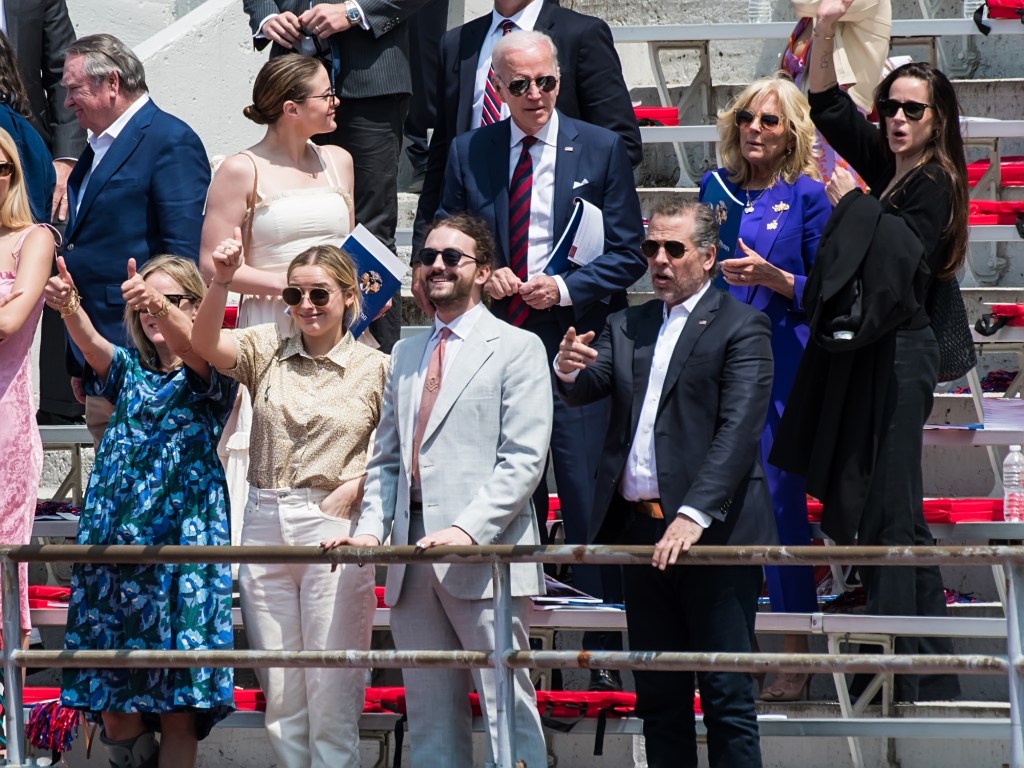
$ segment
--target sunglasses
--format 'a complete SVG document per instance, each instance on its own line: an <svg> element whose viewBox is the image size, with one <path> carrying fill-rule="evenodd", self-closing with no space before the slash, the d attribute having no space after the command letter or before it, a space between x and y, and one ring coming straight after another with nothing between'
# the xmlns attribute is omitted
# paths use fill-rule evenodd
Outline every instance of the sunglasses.
<svg viewBox="0 0 1024 768"><path fill-rule="evenodd" d="M0 178L4 178L12 176L14 172L15 168L14 164L10 162L0 162Z"/></svg>
<svg viewBox="0 0 1024 768"><path fill-rule="evenodd" d="M197 297L189 294L165 294L164 296L170 304L180 308L180 303L187 301L191 302L195 301ZM0 164L0 176L3 176L3 171L2 164ZM146 310L146 314L153 314L147 310Z"/></svg>
<svg viewBox="0 0 1024 768"><path fill-rule="evenodd" d="M930 108L934 109L934 105L911 101L899 101L887 98L877 100L877 109L880 116L884 118L893 118L901 108L906 119L910 121L918 121L922 119L926 109Z"/></svg>
<svg viewBox="0 0 1024 768"><path fill-rule="evenodd" d="M309 290L308 293L297 287L290 286L282 290L281 295L284 302L289 306L298 306L307 295L312 305L318 307L324 307L329 303L331 295L339 289L329 290L317 287Z"/></svg>
<svg viewBox="0 0 1024 768"><path fill-rule="evenodd" d="M544 93L549 93L553 91L558 82L558 78L553 75L540 76L533 79L523 76L513 78L510 82L506 83L500 77L495 74L495 77L503 83L504 83L511 96L520 97L526 94L529 90L531 83L535 84L540 91Z"/></svg>
<svg viewBox="0 0 1024 768"><path fill-rule="evenodd" d="M676 241L661 241L646 239L640 245L641 251L646 258L651 259L655 258L658 254L663 247L671 259L678 259L683 257L687 250L695 250L689 248L683 243Z"/></svg>
<svg viewBox="0 0 1024 768"><path fill-rule="evenodd" d="M782 118L777 115L765 113L757 115L748 110L735 110L735 124L739 127L743 127L752 124L755 118L759 119L760 124L763 128L772 129L777 127L781 124Z"/></svg>
<svg viewBox="0 0 1024 768"><path fill-rule="evenodd" d="M418 255L418 259L422 265L430 267L435 263L436 257L440 254L444 265L449 268L453 268L457 267L461 264L463 259L469 259L477 264L481 261L454 248L447 248L440 250L433 248L422 248Z"/></svg>

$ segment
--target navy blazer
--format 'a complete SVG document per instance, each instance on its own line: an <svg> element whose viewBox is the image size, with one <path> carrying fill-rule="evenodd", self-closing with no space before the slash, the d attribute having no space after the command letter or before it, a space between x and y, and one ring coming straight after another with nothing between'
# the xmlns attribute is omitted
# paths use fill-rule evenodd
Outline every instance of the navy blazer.
<svg viewBox="0 0 1024 768"><path fill-rule="evenodd" d="M684 504L710 515L714 519L699 541L703 544L730 545L774 544L778 541L775 520L759 455L759 442L769 401L773 366L767 317L711 286L696 304L678 339L669 362L654 427L659 493L667 523ZM591 539L601 543L615 543L629 514L617 492L637 429L646 393L656 343L663 322L664 302L654 300L613 314L593 347L598 353L596 361L581 372L572 386L558 381L558 392L569 405L582 405L610 395L611 414L600 466L593 482L595 492Z"/></svg>
<svg viewBox="0 0 1024 768"><path fill-rule="evenodd" d="M127 279L127 260L134 257L138 268L155 255L172 254L197 261L204 206L211 175L208 157L199 137L186 123L160 109L151 100L135 114L117 137L90 176L83 193L81 184L93 161L93 148L86 147L68 180L69 214L62 250L69 271L80 294L83 307L99 333L113 344L128 345L123 322L124 303L119 286ZM79 376L84 360L72 343L68 358L69 372Z"/></svg>
<svg viewBox="0 0 1024 768"><path fill-rule="evenodd" d="M556 242L565 229L576 197L583 198L603 211L605 234L605 252L585 267L572 268L562 275L573 303L571 307L552 309L564 315L563 330L575 322L579 331L600 330L610 307L625 306L625 291L646 272L646 261L638 250L643 237L643 222L629 158L622 138L611 131L560 115L553 199L553 229ZM496 240L496 267L508 266L509 212L510 119L456 137L449 154L439 217L465 211L482 216L489 224ZM492 310L504 320L507 301L496 302Z"/></svg>
<svg viewBox="0 0 1024 768"><path fill-rule="evenodd" d="M638 125L609 27L603 20L560 7L555 2L543 2L534 30L551 36L557 48L560 82L556 106L561 114L612 130L624 139L632 166L637 167L643 159L643 149ZM441 42L436 98L437 112L423 188L417 210L413 239L414 253L418 250L442 198L444 173L450 143L457 136L479 126L470 126L480 50L491 25L493 14L489 13L448 31Z"/></svg>

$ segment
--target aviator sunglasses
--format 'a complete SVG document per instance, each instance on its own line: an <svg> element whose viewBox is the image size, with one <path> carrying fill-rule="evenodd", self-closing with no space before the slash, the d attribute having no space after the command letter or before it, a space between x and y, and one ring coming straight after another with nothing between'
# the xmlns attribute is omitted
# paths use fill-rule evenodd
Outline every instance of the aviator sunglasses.
<svg viewBox="0 0 1024 768"><path fill-rule="evenodd" d="M641 251L646 258L651 259L655 258L658 254L662 246L671 259L681 259L688 249L686 245L677 241L659 241L650 239L646 239L640 243Z"/></svg>
<svg viewBox="0 0 1024 768"><path fill-rule="evenodd" d="M781 122L781 117L777 115L767 113L763 113L757 116L752 111L740 109L735 111L735 124L740 127L751 125L756 117L758 117L760 123L763 128L773 129L779 126Z"/></svg>
<svg viewBox="0 0 1024 768"><path fill-rule="evenodd" d="M546 93L552 92L558 83L558 77L551 75L539 76L533 79L524 76L516 77L507 83L495 74L495 77L504 83L510 94L515 97L520 97L526 94L529 90L531 82L535 84L541 92Z"/></svg>
<svg viewBox="0 0 1024 768"><path fill-rule="evenodd" d="M309 290L308 294L299 288L294 286L290 286L282 290L281 295L284 302L290 306L298 306L307 295L312 305L318 307L324 307L329 303L331 295L339 289L329 290L324 288L316 287Z"/></svg>
<svg viewBox="0 0 1024 768"><path fill-rule="evenodd" d="M934 105L922 103L914 101L899 101L887 98L877 100L877 109L880 116L884 118L893 118L901 108L907 120L916 122L922 119L926 109L930 108L934 109Z"/></svg>
<svg viewBox="0 0 1024 768"><path fill-rule="evenodd" d="M474 262L480 263L479 259L470 256L454 248L447 248L440 250L433 248L422 248L418 255L418 259L423 266L432 266L435 262L437 255L441 254L442 262L446 267L453 268L459 266L463 259L469 259Z"/></svg>

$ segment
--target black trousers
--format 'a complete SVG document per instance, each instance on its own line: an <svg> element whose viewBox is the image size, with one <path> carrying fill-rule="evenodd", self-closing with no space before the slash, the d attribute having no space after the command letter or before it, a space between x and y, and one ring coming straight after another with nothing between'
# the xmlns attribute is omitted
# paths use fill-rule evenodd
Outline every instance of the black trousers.
<svg viewBox="0 0 1024 768"><path fill-rule="evenodd" d="M406 152L413 169L424 169L428 158L428 130L435 125L437 106L437 76L440 42L447 28L449 0L431 0L408 18L409 39L412 85L412 94L404 129L407 144Z"/></svg>
<svg viewBox="0 0 1024 768"><path fill-rule="evenodd" d="M725 652L750 652L757 601L763 579L763 569L758 566L676 566L660 571L648 565L623 567L630 651ZM654 672L634 671L638 716L642 717L648 768L696 768L698 763L693 701L695 682L699 685L711 768L758 768L762 766L752 678L749 673L703 672ZM622 544L649 545L656 543L666 531L665 521L634 515L627 525Z"/></svg>
<svg viewBox="0 0 1024 768"><path fill-rule="evenodd" d="M355 218L394 252L398 210L397 191L398 162L402 139L402 129L409 103L409 94L394 94L378 97L355 99L342 99L336 114L337 127L334 132L316 137L317 143L339 145L353 156ZM398 339L401 325L401 295L397 292L393 298L394 303L388 314L371 324L370 329L381 345L382 351L389 353Z"/></svg>
<svg viewBox="0 0 1024 768"><path fill-rule="evenodd" d="M934 540L923 517L922 428L931 411L938 370L938 345L930 327L897 331L893 368L885 402L885 427L858 536L858 543L864 545L932 545ZM918 616L945 616L947 612L939 566L876 566L859 568L867 597L868 614ZM900 701L956 698L960 693L956 677L951 675L926 676L897 675L895 679L895 698ZM949 638L896 637L895 652L901 654L953 654L953 644Z"/></svg>

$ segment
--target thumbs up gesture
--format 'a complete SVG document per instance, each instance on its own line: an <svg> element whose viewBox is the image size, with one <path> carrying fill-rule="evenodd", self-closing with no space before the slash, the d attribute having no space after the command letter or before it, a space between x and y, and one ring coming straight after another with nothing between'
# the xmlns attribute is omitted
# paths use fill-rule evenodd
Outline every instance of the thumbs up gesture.
<svg viewBox="0 0 1024 768"><path fill-rule="evenodd" d="M46 302L51 308L59 310L69 305L72 300L73 296L77 296L77 291L72 278L68 272L63 256L58 256L56 262L58 274L50 278L44 287L44 297Z"/></svg>
<svg viewBox="0 0 1024 768"><path fill-rule="evenodd" d="M135 259L129 259L127 266L127 280L121 284L122 297L127 305L138 311L154 308L158 312L161 297L159 293L150 287L137 272Z"/></svg>
<svg viewBox="0 0 1024 768"><path fill-rule="evenodd" d="M594 331L589 331L583 334L577 335L574 327L570 327L567 331L559 345L559 350L556 360L556 365L559 371L564 374L569 374L575 371L583 370L597 359L597 351L588 346L596 335Z"/></svg>
<svg viewBox="0 0 1024 768"><path fill-rule="evenodd" d="M238 268L244 263L244 254L241 227L234 227L233 237L224 239L214 250L212 255L216 280L220 282L230 282Z"/></svg>

